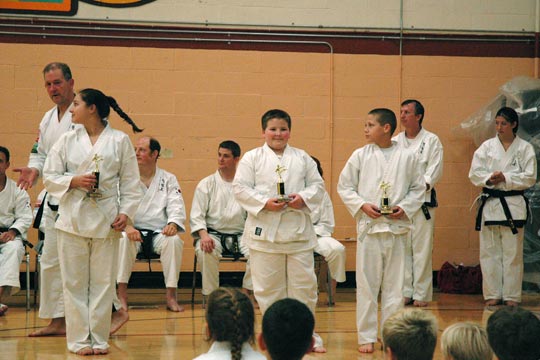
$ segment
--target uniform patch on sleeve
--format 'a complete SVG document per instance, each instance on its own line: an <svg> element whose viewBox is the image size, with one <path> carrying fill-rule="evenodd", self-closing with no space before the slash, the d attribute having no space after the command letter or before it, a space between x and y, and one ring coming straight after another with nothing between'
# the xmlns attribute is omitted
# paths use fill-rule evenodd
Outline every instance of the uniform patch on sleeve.
<svg viewBox="0 0 540 360"><path fill-rule="evenodd" d="M260 236L262 232L262 228L258 227L256 227L255 231L255 235Z"/></svg>

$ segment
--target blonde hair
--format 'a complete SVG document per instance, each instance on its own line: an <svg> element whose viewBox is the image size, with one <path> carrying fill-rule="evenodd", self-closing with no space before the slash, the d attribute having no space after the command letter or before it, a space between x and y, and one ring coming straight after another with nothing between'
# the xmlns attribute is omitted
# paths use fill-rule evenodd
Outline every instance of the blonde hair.
<svg viewBox="0 0 540 360"><path fill-rule="evenodd" d="M462 360L491 360L493 356L488 340L486 330L478 324L467 322L459 322L447 327L444 331L441 338L441 349L445 359Z"/></svg>
<svg viewBox="0 0 540 360"><path fill-rule="evenodd" d="M383 345L385 351L388 346L397 359L431 360L436 346L437 338L437 322L435 317L429 312L418 309L408 309L397 312L384 322L382 331Z"/></svg>

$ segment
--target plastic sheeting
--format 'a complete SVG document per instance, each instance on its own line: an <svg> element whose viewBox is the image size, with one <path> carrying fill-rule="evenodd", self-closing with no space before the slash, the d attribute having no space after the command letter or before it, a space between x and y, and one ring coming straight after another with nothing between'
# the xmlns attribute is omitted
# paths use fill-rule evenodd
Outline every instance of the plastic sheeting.
<svg viewBox="0 0 540 360"><path fill-rule="evenodd" d="M494 116L499 109L504 106L514 108L519 115L519 124L518 135L532 144L535 150L538 165L540 162L540 80L527 77L516 77L502 86L499 93L495 98L464 121L455 131L459 135L468 135L472 138L477 147L486 140L495 136ZM537 183L526 192L532 212L532 218L525 227L524 246L524 289L540 290L540 185L537 177Z"/></svg>

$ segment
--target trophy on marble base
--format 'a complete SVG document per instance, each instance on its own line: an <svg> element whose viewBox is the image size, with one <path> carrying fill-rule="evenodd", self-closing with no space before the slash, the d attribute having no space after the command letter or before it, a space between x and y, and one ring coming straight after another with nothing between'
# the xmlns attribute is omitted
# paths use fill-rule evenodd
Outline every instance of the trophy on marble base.
<svg viewBox="0 0 540 360"><path fill-rule="evenodd" d="M390 203L388 195L388 191L390 187L389 183L383 181L379 186L383 192L380 205L380 213L383 215L388 215L393 213L393 211L390 205Z"/></svg>
<svg viewBox="0 0 540 360"><path fill-rule="evenodd" d="M286 168L278 164L275 171L278 175L277 189L278 199L279 202L286 202L290 201L290 198L286 195L285 190L285 184L281 176L281 175L285 170L286 172Z"/></svg>
<svg viewBox="0 0 540 360"><path fill-rule="evenodd" d="M103 158L97 154L96 153L92 159L93 163L94 161L95 167L93 173L96 178L96 183L88 193L87 191L87 196L93 198L100 198L104 195L99 191L99 179L100 175L99 166L99 162L103 160Z"/></svg>

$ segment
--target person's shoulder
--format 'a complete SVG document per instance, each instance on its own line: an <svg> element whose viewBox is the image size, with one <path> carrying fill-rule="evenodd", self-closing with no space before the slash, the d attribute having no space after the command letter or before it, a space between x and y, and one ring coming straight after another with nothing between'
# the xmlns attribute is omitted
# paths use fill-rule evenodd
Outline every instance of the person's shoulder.
<svg viewBox="0 0 540 360"><path fill-rule="evenodd" d="M29 197L29 195L27 191L18 187L15 181L8 177L6 179L6 185L5 187L9 189L9 191L13 193L16 197L22 196L30 198Z"/></svg>

